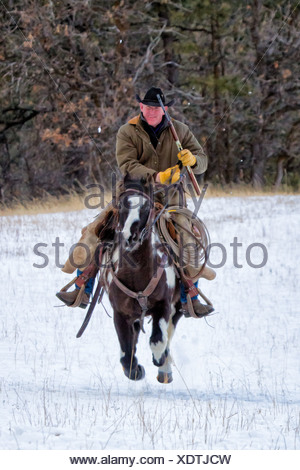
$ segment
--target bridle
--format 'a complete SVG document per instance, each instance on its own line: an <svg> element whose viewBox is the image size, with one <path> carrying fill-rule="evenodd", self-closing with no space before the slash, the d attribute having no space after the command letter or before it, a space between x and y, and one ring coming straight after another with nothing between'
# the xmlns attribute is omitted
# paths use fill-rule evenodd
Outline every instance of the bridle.
<svg viewBox="0 0 300 470"><path fill-rule="evenodd" d="M155 276L153 276L144 290L137 292L133 291L123 284L118 278L114 270L114 266L112 265L108 268L114 283L124 294L134 299L138 302L142 312L140 319L138 320L142 331L145 332L143 324L145 316L148 310L148 298L153 293L160 281L165 268L164 266L167 260L167 256L164 252L161 261ZM118 206L120 210L122 199L129 194L139 195L147 199L150 203L150 208L147 220L145 226L142 230L136 243L141 245L152 229L155 216L155 206L151 197L147 194L139 190L131 188L127 188L123 193L121 193L118 199Z"/></svg>
<svg viewBox="0 0 300 470"><path fill-rule="evenodd" d="M142 229L136 242L136 245L141 245L148 236L150 232L153 225L153 221L155 216L155 207L152 198L148 194L141 191L137 189L132 188L128 188L119 195L118 202L118 210L120 210L122 206L122 202L125 197L131 194L141 196L146 199L150 202L150 208L147 220L145 225L143 229ZM121 231L120 226L120 220L117 227L117 231Z"/></svg>

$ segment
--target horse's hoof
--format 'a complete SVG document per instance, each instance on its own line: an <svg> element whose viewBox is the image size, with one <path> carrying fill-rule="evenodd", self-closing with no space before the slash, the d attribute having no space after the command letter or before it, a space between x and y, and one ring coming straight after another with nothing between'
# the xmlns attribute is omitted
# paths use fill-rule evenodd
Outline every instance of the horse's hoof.
<svg viewBox="0 0 300 470"><path fill-rule="evenodd" d="M138 364L139 365L135 368L137 369L131 370L131 371L124 368L125 369L123 369L126 376L131 380L137 381L143 379L145 376L145 371L144 367Z"/></svg>
<svg viewBox="0 0 300 470"><path fill-rule="evenodd" d="M152 355L152 359L153 363L156 367L162 367L164 364L169 353L168 349L166 349L159 360L156 360L154 356L155 355Z"/></svg>
<svg viewBox="0 0 300 470"><path fill-rule="evenodd" d="M164 355L159 359L161 360L157 361L154 357L153 355L152 359L153 363L156 367L160 367L164 365L162 364L164 364L166 359Z"/></svg>
<svg viewBox="0 0 300 470"><path fill-rule="evenodd" d="M134 380L140 380L144 378L145 376L145 370L143 366L139 365L138 366L136 371L136 375Z"/></svg>
<svg viewBox="0 0 300 470"><path fill-rule="evenodd" d="M168 372L160 372L159 370L157 378L158 382L166 384L171 383L173 380L172 372L166 373Z"/></svg>

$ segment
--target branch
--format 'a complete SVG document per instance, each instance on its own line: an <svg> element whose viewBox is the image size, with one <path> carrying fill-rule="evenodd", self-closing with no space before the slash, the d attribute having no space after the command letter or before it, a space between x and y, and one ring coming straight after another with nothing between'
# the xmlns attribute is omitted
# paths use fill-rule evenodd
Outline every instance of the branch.
<svg viewBox="0 0 300 470"><path fill-rule="evenodd" d="M212 31L205 28L197 28L195 27L191 28L180 25L174 25L173 27L177 28L183 31L201 32L204 32L208 34L212 34Z"/></svg>
<svg viewBox="0 0 300 470"><path fill-rule="evenodd" d="M150 60L151 55L153 50L158 44L161 39L162 34L166 28L166 23L161 29L155 39L152 40L148 46L147 49L146 53L143 59L138 67L134 78L133 79L133 83L134 85L145 66Z"/></svg>
<svg viewBox="0 0 300 470"><path fill-rule="evenodd" d="M32 119L38 114L42 111L40 111L32 109L24 109L16 107L17 108L8 108L4 109L0 115L0 125L3 125L4 127L0 129L0 132L4 132L8 129L15 126L22 125L26 122ZM9 116L6 120L3 115L4 114L11 111L15 111L16 112L16 116L9 118Z"/></svg>
<svg viewBox="0 0 300 470"><path fill-rule="evenodd" d="M271 117L281 115L291 111L295 111L299 109L300 109L300 104L298 103L294 103L296 104L287 104L276 110L275 110L268 115Z"/></svg>

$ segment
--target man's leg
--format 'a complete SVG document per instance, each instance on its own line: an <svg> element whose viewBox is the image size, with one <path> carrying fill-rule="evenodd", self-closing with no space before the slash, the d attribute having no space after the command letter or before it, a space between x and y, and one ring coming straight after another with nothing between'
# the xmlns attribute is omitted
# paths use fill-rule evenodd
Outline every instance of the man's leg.
<svg viewBox="0 0 300 470"><path fill-rule="evenodd" d="M77 243L73 246L73 250L61 271L69 274L73 273L79 266L82 270L89 265L92 260L97 246L99 230L101 226L105 223L105 220L109 212L113 210L113 206L110 202L92 222L82 229L82 233L81 237Z"/></svg>
<svg viewBox="0 0 300 470"><path fill-rule="evenodd" d="M73 291L67 292L59 292L55 295L68 306L71 306L76 300L80 290L80 288L75 282L75 288ZM89 302L90 296L92 293L95 280L95 278L90 278L87 283L85 287L85 291L80 304L79 307L82 308L86 308ZM77 272L77 276L81 275L83 271L82 271L78 269Z"/></svg>
<svg viewBox="0 0 300 470"><path fill-rule="evenodd" d="M196 288L198 284L199 271L201 271L200 276L206 279L211 280L215 278L216 274L212 269L206 266L201 270L202 267L199 263L199 247L195 243L195 239L185 230L180 227L189 227L192 233L192 224L186 215L180 214L172 214L176 225L176 221L178 223L177 227L179 234L178 244L184 249L179 256L179 262L188 278L192 279ZM202 304L197 295L191 298L195 314L200 318L214 311L213 307L210 305L206 305ZM173 195L169 200L169 206L187 207L185 196L181 201L179 192L178 191L174 195L171 191L169 195ZM186 317L191 317L191 316L188 310L187 301L187 297L184 285L181 281L180 285L181 291L181 297L182 311ZM185 263L184 258L187 260Z"/></svg>
<svg viewBox="0 0 300 470"><path fill-rule="evenodd" d="M191 297L193 308L195 313L198 318L201 318L213 312L214 308L210 305L206 305L202 304L198 298L197 294L196 296ZM185 288L182 282L180 284L180 298L182 306L182 310L185 317L191 317L191 316L188 310L187 299L187 295L185 291ZM198 281L194 282L195 287L199 286L198 285Z"/></svg>

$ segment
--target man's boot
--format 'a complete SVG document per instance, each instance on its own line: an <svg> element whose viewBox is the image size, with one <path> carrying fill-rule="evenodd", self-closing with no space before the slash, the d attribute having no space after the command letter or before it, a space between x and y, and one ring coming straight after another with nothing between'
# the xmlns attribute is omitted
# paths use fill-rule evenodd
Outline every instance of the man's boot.
<svg viewBox="0 0 300 470"><path fill-rule="evenodd" d="M185 280L185 284L188 282L189 291L190 293L192 306L195 314L198 318L201 318L208 315L214 311L214 309L211 305L205 304L207 305L201 303L198 298L198 281L194 282ZM188 304L188 300L187 296L186 289L184 282L181 282L180 289L180 298L182 307L182 311L185 317L192 317L189 311Z"/></svg>
<svg viewBox="0 0 300 470"><path fill-rule="evenodd" d="M79 289L75 289L74 291L68 292L61 291L56 294L57 297L68 306L71 306L76 301L78 294L80 291ZM81 302L79 306L81 308L86 308L89 302L89 296L90 295L85 292L84 293Z"/></svg>
<svg viewBox="0 0 300 470"><path fill-rule="evenodd" d="M214 311L214 308L210 305L205 305L200 302L198 298L193 298L192 301L194 312L198 318L201 318L208 315ZM191 317L191 315L188 310L187 302L182 302L182 311L185 317Z"/></svg>

